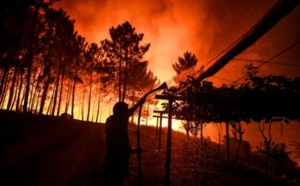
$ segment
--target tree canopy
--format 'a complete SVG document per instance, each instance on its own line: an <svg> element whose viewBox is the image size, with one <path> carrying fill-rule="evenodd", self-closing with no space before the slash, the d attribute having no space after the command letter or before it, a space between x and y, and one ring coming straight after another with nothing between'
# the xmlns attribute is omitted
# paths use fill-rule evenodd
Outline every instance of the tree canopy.
<svg viewBox="0 0 300 186"><path fill-rule="evenodd" d="M196 54L191 54L193 53L186 51L183 55L183 57L178 57L178 61L172 64L172 66L176 73L179 74L183 71L188 69L196 65L198 60L195 55Z"/></svg>
<svg viewBox="0 0 300 186"><path fill-rule="evenodd" d="M134 102L141 97L143 92L154 87L158 81L156 76L148 68L149 62L143 59L144 54L151 48L149 43L142 45L144 33L136 33L135 28L127 21L117 26L109 28L110 39L105 39L98 43L87 43L84 37L78 34L74 26L75 21L62 9L54 9L52 6L57 0L45 1L34 1L28 0L20 2L11 1L1 6L0 39L0 107L12 110L45 114L58 115L65 111L75 115L75 107L80 107L82 119L90 120L97 118L100 110L100 103L105 101L106 97L116 97L120 100ZM97 105L97 116L94 116L95 110Z"/></svg>

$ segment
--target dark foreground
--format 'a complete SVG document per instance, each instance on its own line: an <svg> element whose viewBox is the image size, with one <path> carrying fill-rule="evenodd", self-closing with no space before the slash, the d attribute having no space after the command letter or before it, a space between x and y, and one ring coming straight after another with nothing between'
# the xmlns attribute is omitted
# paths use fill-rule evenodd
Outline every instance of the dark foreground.
<svg viewBox="0 0 300 186"><path fill-rule="evenodd" d="M104 151L103 134L103 125L90 123L89 124L78 121L71 121L45 116L18 116L13 113L7 113L5 117L1 112L1 132L0 164L0 185L39 185L44 186L49 185L53 186L58 185L102 185L101 170L101 157Z"/></svg>
<svg viewBox="0 0 300 186"><path fill-rule="evenodd" d="M37 186L78 185L103 185L101 164L104 151L104 125L100 124L83 122L75 120L70 120L47 116L23 115L11 112L6 112L0 111L0 117L1 121L0 130L0 185ZM196 145L186 141L185 135L173 132L172 139L171 185L265 185L287 185L287 183L271 178L253 170L237 165L234 166L229 162L219 157L214 155L213 146L208 146L203 151ZM157 151L157 138L155 129L150 127L143 127L141 130L141 141L143 150L142 159L142 185L147 185L152 186L164 184L165 172L165 158L166 130L162 131L161 151ZM131 185L136 185L137 177L137 158L133 155L130 167L130 172L133 180ZM136 143L136 129L133 124L130 129L130 136L133 147Z"/></svg>

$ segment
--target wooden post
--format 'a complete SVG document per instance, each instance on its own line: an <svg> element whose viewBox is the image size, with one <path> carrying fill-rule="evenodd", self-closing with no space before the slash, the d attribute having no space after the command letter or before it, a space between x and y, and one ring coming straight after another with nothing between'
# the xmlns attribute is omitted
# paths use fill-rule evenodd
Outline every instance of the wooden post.
<svg viewBox="0 0 300 186"><path fill-rule="evenodd" d="M162 118L169 118L167 117L163 117L163 114L168 113L166 111L158 110L154 110L154 113L159 113L159 116L158 116L160 119L159 129L158 132L159 132L158 137L159 138L158 141L158 151L162 150L161 149L161 137L162 123Z"/></svg>
<svg viewBox="0 0 300 186"><path fill-rule="evenodd" d="M158 151L162 150L161 149L161 137L162 123L162 118L167 118L169 117L161 116L166 112L160 112L159 110L160 115L158 116L159 115L154 115L152 116L157 118L157 130L156 130L158 133ZM159 129L158 127L158 118L160 118L160 120ZM153 111L157 113L159 112L155 111Z"/></svg>
<svg viewBox="0 0 300 186"><path fill-rule="evenodd" d="M156 140L158 137L158 133L159 127L158 123L159 119L159 116L154 116L152 117L156 117Z"/></svg>
<svg viewBox="0 0 300 186"><path fill-rule="evenodd" d="M230 160L230 144L229 129L229 124L230 123L226 122L226 140L227 154L227 160Z"/></svg>
<svg viewBox="0 0 300 186"><path fill-rule="evenodd" d="M166 156L166 161L165 178L165 185L168 186L170 185L171 166L171 148L172 130L172 105L174 100L182 100L182 97L180 97L172 95L156 95L155 98L158 99L163 99L168 100L168 126L167 139Z"/></svg>
<svg viewBox="0 0 300 186"><path fill-rule="evenodd" d="M171 163L171 146L172 124L172 108L173 98L174 97L170 96L168 102L169 107L168 110L168 125L167 142L167 146L166 163L166 171L165 178L166 176L165 185L168 186L170 185L170 181Z"/></svg>

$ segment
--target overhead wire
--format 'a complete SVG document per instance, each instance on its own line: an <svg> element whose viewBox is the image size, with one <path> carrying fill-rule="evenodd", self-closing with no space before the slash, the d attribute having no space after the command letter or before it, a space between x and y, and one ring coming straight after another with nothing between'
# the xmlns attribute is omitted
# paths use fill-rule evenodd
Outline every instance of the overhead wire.
<svg viewBox="0 0 300 186"><path fill-rule="evenodd" d="M289 63L278 62L270 61L263 60L249 59L235 58L232 60L238 61L253 62L264 63L268 63L272 65L272 64L277 65L289 66L294 67L300 67L300 65L293 64Z"/></svg>
<svg viewBox="0 0 300 186"><path fill-rule="evenodd" d="M215 57L213 59L217 58L217 56L222 54L222 53L228 49L229 49L229 51L219 59L215 62L215 64L201 74L194 80L199 81L203 79L213 75L217 72L225 65L235 56L237 55L250 46L258 39L262 36L270 29L281 19L284 17L297 6L299 2L287 1L278 1L262 19L256 24L247 32L242 36L243 40L238 39L237 41L241 40L236 45L231 48L229 47L235 44L234 43L232 44ZM214 60L210 60L206 65L210 63L210 62ZM184 90L180 90L179 92L183 91ZM276 57L278 56L273 56ZM268 59L271 60L273 59Z"/></svg>
<svg viewBox="0 0 300 186"><path fill-rule="evenodd" d="M265 61L259 65L258 64L257 69L261 68L264 65L271 62L274 59L278 57L284 53L291 49L299 44L300 44L300 40L299 40L295 42L290 45L283 50L278 53L272 57ZM247 76L248 75L245 75L232 82L232 84L233 84L239 81Z"/></svg>

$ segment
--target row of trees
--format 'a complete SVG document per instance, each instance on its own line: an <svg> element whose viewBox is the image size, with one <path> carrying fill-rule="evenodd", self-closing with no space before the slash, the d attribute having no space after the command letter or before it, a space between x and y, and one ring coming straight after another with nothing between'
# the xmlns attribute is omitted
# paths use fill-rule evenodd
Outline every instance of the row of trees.
<svg viewBox="0 0 300 186"><path fill-rule="evenodd" d="M97 115L92 117L98 122L100 103L106 95L114 96L120 101L129 101L133 103L142 96L144 92L156 86L159 82L152 72L147 69L148 61L143 60L143 56L150 49L150 44L141 45L144 34L136 33L135 28L128 22L109 29L111 39L105 39L98 44L86 42L84 37L78 34L74 28L74 22L63 9L56 10L51 7L58 0L45 0L41 1L31 0L20 1L12 0L1 6L0 35L0 108L25 112L36 111L40 114L58 115L62 112L69 112L73 116L75 106L81 104L82 120L84 115L84 108L87 108L86 121L91 119L92 103L97 103Z"/></svg>

